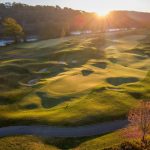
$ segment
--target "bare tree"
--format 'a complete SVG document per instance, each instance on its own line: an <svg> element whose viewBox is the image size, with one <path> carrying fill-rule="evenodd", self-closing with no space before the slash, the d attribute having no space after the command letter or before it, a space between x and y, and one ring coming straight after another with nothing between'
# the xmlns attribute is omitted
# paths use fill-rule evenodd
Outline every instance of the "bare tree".
<svg viewBox="0 0 150 150"><path fill-rule="evenodd" d="M132 127L137 128L138 128L139 132L143 133L142 134L141 136L141 140L144 144L145 143L147 134L150 132L150 102L145 101L141 101L139 106L137 108L133 109L129 112L128 119L131 124Z"/></svg>

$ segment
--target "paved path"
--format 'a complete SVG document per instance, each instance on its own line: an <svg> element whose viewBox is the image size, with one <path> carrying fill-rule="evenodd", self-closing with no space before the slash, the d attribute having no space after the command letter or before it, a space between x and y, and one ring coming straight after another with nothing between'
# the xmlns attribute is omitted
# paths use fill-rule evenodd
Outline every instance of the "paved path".
<svg viewBox="0 0 150 150"><path fill-rule="evenodd" d="M0 137L6 136L17 135L30 135L30 134L39 136L48 137L77 137L94 136L99 135L114 131L115 130L120 129L124 127L128 124L128 121L126 120L118 120L116 121L110 122L97 124L95 125L82 126L74 127L58 127L41 125L29 126L14 126L4 127L0 128Z"/></svg>

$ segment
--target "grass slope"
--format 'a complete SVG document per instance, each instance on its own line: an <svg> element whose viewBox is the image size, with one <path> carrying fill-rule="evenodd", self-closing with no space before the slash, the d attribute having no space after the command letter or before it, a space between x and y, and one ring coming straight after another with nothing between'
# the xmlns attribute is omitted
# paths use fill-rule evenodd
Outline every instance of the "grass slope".
<svg viewBox="0 0 150 150"><path fill-rule="evenodd" d="M20 136L6 137L0 138L0 150L36 150L56 150L61 149L84 150L90 150L92 149L97 150L101 150L108 147L114 146L119 144L124 140L122 139L121 138L121 131L118 131L97 137L93 137L87 138L88 137L82 138L42 138L28 135L24 136Z"/></svg>
<svg viewBox="0 0 150 150"><path fill-rule="evenodd" d="M150 45L149 41L150 35L148 30L140 30L138 31L132 31L113 33L84 35L80 36L36 42L28 44L22 44L10 46L4 48L0 48L0 91L0 116L1 126L17 124L47 124L71 126L89 124L111 120L125 118L129 109L137 104L139 99L143 98L147 100L150 96L149 76L148 72L150 69L149 63L150 59L150 55L149 51Z"/></svg>

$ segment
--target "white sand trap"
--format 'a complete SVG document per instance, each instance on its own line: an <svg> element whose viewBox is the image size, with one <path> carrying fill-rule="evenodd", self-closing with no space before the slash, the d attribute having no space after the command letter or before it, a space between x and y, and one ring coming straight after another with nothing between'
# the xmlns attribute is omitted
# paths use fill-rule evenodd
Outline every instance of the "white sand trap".
<svg viewBox="0 0 150 150"><path fill-rule="evenodd" d="M28 84L32 86L33 85L37 83L38 81L38 79L33 79L29 81L28 80Z"/></svg>
<svg viewBox="0 0 150 150"><path fill-rule="evenodd" d="M48 68L44 68L40 70L39 69L39 73L44 73L48 71Z"/></svg>
<svg viewBox="0 0 150 150"><path fill-rule="evenodd" d="M40 79L33 79L29 81L28 80L27 84L25 83L19 82L20 85L30 87L35 85L39 80Z"/></svg>
<svg viewBox="0 0 150 150"><path fill-rule="evenodd" d="M64 61L50 61L48 62L52 65L66 65L68 64ZM48 69L48 68L47 67L47 69Z"/></svg>
<svg viewBox="0 0 150 150"><path fill-rule="evenodd" d="M66 65L66 62L62 61L58 61L58 64L65 65Z"/></svg>
<svg viewBox="0 0 150 150"><path fill-rule="evenodd" d="M78 61L76 60L72 60L72 63L76 64Z"/></svg>

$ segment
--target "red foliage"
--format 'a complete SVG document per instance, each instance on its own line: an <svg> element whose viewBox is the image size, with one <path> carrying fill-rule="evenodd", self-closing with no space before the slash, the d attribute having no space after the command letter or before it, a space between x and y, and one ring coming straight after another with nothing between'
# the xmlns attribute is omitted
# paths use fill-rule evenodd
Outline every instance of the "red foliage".
<svg viewBox="0 0 150 150"><path fill-rule="evenodd" d="M141 101L139 106L137 108L133 109L129 112L128 119L128 120L130 123L129 127L124 131L124 135L126 135L126 137L131 138L139 138L139 136L144 143L146 137L150 132L150 102Z"/></svg>

